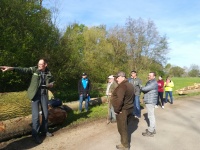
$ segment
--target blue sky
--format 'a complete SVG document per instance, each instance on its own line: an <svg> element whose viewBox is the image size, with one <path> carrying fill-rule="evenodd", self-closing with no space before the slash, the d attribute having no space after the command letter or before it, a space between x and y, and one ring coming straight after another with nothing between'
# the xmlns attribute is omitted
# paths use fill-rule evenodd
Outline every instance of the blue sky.
<svg viewBox="0 0 200 150"><path fill-rule="evenodd" d="M198 55L200 52L200 1L198 0L143 0L43 0L43 5L48 8L52 8L52 6L56 6L58 9L58 13L57 24L60 29L63 29L70 24L75 22L77 23L84 24L87 26L91 26L106 25L107 28L112 27L118 25L125 25L126 20L129 16L133 19L141 18L145 20L149 19L153 21L157 27L157 29L161 35L167 34L169 45L171 51L167 54L170 59L167 62L175 66L185 67L190 67L191 64L200 65L200 56Z"/></svg>

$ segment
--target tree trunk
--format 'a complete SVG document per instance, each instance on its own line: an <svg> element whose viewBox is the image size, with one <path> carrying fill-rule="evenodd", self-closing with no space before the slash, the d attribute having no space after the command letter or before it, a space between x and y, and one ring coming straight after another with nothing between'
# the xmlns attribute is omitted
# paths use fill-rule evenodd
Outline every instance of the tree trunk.
<svg viewBox="0 0 200 150"><path fill-rule="evenodd" d="M31 133L32 128L31 123L32 125L32 115L30 115L23 117L19 117L12 119L0 122L0 142L3 141L11 139L17 137L29 134ZM48 121L50 126L53 125L62 124L65 120L67 116L67 114L66 112L74 110L78 110L79 103L77 100L76 102L64 103L63 102L63 106L62 106L65 110L58 108L49 109L49 114ZM102 97L102 98L91 99L89 103L92 106L99 105L107 101L106 97Z"/></svg>

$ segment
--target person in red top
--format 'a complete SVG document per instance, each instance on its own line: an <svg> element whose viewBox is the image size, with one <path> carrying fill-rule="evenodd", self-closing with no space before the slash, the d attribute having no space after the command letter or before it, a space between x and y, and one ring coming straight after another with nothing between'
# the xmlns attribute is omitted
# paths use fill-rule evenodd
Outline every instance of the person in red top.
<svg viewBox="0 0 200 150"><path fill-rule="evenodd" d="M164 101L163 97L164 89L164 82L161 75L160 77L159 75L159 78L157 82L158 84L158 96L157 103L155 107L156 108L158 108L159 102L159 97L161 100L162 107L164 110Z"/></svg>

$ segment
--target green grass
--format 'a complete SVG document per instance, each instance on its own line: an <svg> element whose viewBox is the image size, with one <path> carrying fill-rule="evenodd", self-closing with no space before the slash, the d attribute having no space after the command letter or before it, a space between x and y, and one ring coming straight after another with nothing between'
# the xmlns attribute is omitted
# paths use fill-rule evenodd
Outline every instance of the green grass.
<svg viewBox="0 0 200 150"><path fill-rule="evenodd" d="M105 122L106 122L108 111L107 113L108 107L108 105L106 104L102 104L98 106L90 106L89 112L86 112L84 111L80 113L78 111L74 111L68 112L67 118L66 121L62 126L65 127L67 126L70 127L76 126L85 122L91 121L103 118L105 118Z"/></svg>
<svg viewBox="0 0 200 150"><path fill-rule="evenodd" d="M6 115L10 114L7 119L10 119L17 116L21 116L30 114L30 100L27 99L26 95L26 91L22 91L24 92L20 92L16 93L17 92L9 93L4 93L0 95L0 106L1 104L0 111L0 118L6 118L2 115ZM91 106L90 108L90 112L86 113L87 112L80 113L80 114L76 111L69 112L67 118L66 122L64 123L62 127L71 126L79 124L85 122L95 120L101 118L105 118L106 121L107 113L107 104L103 104L99 106ZM174 90L180 89L187 86L191 86L195 83L200 83L200 78L174 78L176 77L172 78L172 79L175 85ZM96 90L100 89L100 92L97 92L97 94L101 93L100 97L104 92L105 94L105 84L102 84L95 87L100 87L94 90ZM194 93L182 96L180 96L174 92L173 94L175 99L177 99L181 97L199 95L200 93ZM13 111L11 106L14 106L12 105L17 106L13 108ZM16 107L19 108L16 112ZM7 113L9 112L7 111L11 112L13 113ZM21 109L22 107L23 105L23 109Z"/></svg>
<svg viewBox="0 0 200 150"><path fill-rule="evenodd" d="M174 86L175 84L173 91L174 89L174 91L182 88L185 87L194 85L194 83L200 83L200 78L199 77L189 78L190 77L183 78L173 77L172 80L174 82Z"/></svg>
<svg viewBox="0 0 200 150"><path fill-rule="evenodd" d="M177 78L179 77L173 77L171 80L174 82L173 95L175 99L177 99L185 97L193 96L198 95L200 94L199 92L187 94L188 95L180 95L175 92L175 91L183 88L189 86L193 86L195 82L196 83L200 83L200 78L198 77L192 77L194 78L189 77L185 77L179 78L181 77Z"/></svg>

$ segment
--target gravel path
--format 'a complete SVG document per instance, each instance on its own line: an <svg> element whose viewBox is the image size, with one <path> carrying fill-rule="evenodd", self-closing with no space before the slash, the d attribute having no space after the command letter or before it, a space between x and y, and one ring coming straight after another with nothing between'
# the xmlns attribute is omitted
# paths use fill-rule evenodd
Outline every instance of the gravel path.
<svg viewBox="0 0 200 150"><path fill-rule="evenodd" d="M147 128L146 115L146 109L142 110L143 117L138 120L133 118L129 126L129 132L131 135L131 146L130 150L193 150L200 150L200 96L195 96L179 99L180 100L175 100L173 105L169 104L165 104L165 109L160 108L160 107L155 110L156 118L157 130L157 134L153 137L144 137L140 134ZM106 118L105 118L72 128L70 129L64 128L54 132L54 137L50 137L43 139L43 143L39 145L35 145L30 135L22 138L0 143L0 148L7 150L22 150L26 149L35 150L116 150L115 145L120 143L120 139L119 135L117 131L116 123L106 124Z"/></svg>

